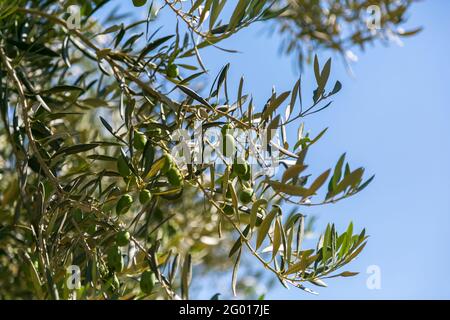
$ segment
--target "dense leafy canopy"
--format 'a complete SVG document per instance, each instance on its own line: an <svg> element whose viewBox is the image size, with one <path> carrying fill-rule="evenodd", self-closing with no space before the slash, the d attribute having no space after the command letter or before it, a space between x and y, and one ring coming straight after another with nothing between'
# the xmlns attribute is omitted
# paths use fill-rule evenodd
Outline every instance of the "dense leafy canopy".
<svg viewBox="0 0 450 320"><path fill-rule="evenodd" d="M341 90L340 82L330 83L331 59L321 64L316 55L313 64L317 88L310 94L303 92L300 80L286 93L271 92L264 106L255 105L242 80L238 83L228 83L228 70L233 66L226 63L212 84L203 83L208 61L201 60L202 49L209 46L220 48L220 42L255 22L279 23L282 32L287 31L294 46L340 50L338 23L360 27L350 38L352 44L362 45L367 39L360 12L367 3L354 1L333 1L331 10L326 9L324 1L213 0L179 1L162 0L162 9L174 13L173 34L159 34L156 5L150 2L133 0L134 5L148 9L148 18L128 23L113 10L100 24L102 7L113 1L60 1L17 0L0 3L0 298L95 299L188 298L192 275L232 270L231 288L234 293L239 285L238 268L247 259L260 264L285 286L293 286L311 292L306 283L325 287L324 278L340 276L345 277L356 274L341 269L356 257L365 246L367 237L364 230L355 233L352 223L341 233L330 223L314 248L304 248L305 218L303 212L308 206L329 204L354 195L366 187L374 177L365 177L363 168L351 168L343 154L333 166L314 177L308 173L307 152L324 134L325 130L313 137L305 133L303 121L306 117L330 106L330 98ZM185 163L177 151L179 129L194 131L196 124L201 124L200 137L202 151L209 143L207 131L216 129L216 135L232 152L226 160L218 151L214 161ZM236 130L257 135L270 131L266 155L251 148L251 141L237 139ZM398 26L410 1L390 12L390 1L383 1L383 25ZM266 168L274 153L278 155L279 170L274 175ZM77 19L67 11L70 5L80 6L79 26L73 26ZM296 139L286 139L286 129L293 126L299 131ZM324 15L336 17L334 24L323 26ZM80 272L80 283L71 279ZM203 90L194 90L202 82Z"/></svg>

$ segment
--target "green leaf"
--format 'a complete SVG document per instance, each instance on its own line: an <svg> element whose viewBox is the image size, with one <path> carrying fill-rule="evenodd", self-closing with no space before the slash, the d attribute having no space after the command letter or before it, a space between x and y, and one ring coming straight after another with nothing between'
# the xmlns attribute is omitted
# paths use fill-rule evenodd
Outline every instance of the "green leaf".
<svg viewBox="0 0 450 320"><path fill-rule="evenodd" d="M115 162L117 161L117 158L104 155L90 155L86 158L94 160L106 161Z"/></svg>
<svg viewBox="0 0 450 320"><path fill-rule="evenodd" d="M138 61L142 60L147 54L161 45L173 37L174 37L174 35L170 35L158 39L148 44L141 52L138 58Z"/></svg>
<svg viewBox="0 0 450 320"><path fill-rule="evenodd" d="M372 175L370 178L358 187L357 192L359 192L366 188L372 181L374 179L375 175Z"/></svg>
<svg viewBox="0 0 450 320"><path fill-rule="evenodd" d="M342 86L342 84L338 81L337 80L333 89L329 95L333 95L337 93L341 90Z"/></svg>
<svg viewBox="0 0 450 320"><path fill-rule="evenodd" d="M239 0L233 12L228 25L228 30L229 30L233 31L235 28L241 21L245 14L245 9L247 6L249 2L248 0Z"/></svg>
<svg viewBox="0 0 450 320"><path fill-rule="evenodd" d="M284 92L277 97L271 100L268 106L261 116L261 122L265 120L271 115L272 115L275 110L283 103L290 94L290 91L285 91L287 92Z"/></svg>
<svg viewBox="0 0 450 320"><path fill-rule="evenodd" d="M187 95L206 106L207 106L211 108L213 107L203 98L194 91L187 87L183 85L177 85L177 87Z"/></svg>
<svg viewBox="0 0 450 320"><path fill-rule="evenodd" d="M64 92L76 91L81 93L84 92L84 89L80 87L76 86L66 85L58 85L49 89L41 91L37 94L45 95L46 94L52 94Z"/></svg>
<svg viewBox="0 0 450 320"><path fill-rule="evenodd" d="M329 169L324 172L318 177L316 179L311 185L308 190L308 195L312 195L324 184L328 177L330 173L331 169Z"/></svg>
<svg viewBox="0 0 450 320"><path fill-rule="evenodd" d="M229 255L227 256L232 257L242 246L242 244L245 240L242 236L248 237L247 236L250 230L250 228L251 227L247 226L242 233L242 234L235 242L230 250Z"/></svg>
<svg viewBox="0 0 450 320"><path fill-rule="evenodd" d="M269 181L269 185L277 192L279 192L294 196L299 196L303 197L308 194L308 189L304 188L305 187L291 185L282 183L275 181Z"/></svg>
<svg viewBox="0 0 450 320"><path fill-rule="evenodd" d="M315 55L314 58L314 73L317 84L321 83L320 82L321 73L320 72L320 67L317 55Z"/></svg>
<svg viewBox="0 0 450 320"><path fill-rule="evenodd" d="M250 214L250 227L252 230L255 226L257 221L257 214L260 207L266 207L268 203L266 199L262 198L257 200L253 203L252 208Z"/></svg>
<svg viewBox="0 0 450 320"><path fill-rule="evenodd" d="M272 248L272 260L275 258L279 250L281 244L282 238L282 228L281 223L279 220L279 218L278 217L275 221L275 225L274 230Z"/></svg>
<svg viewBox="0 0 450 320"><path fill-rule="evenodd" d="M342 192L347 188L349 187L354 188L361 180L364 170L363 168L359 168L345 176L343 180L337 185L335 194L338 194Z"/></svg>
<svg viewBox="0 0 450 320"><path fill-rule="evenodd" d="M329 78L331 67L331 58L329 58L325 64L325 65L320 75L320 80L318 84L318 86L320 89L324 89Z"/></svg>
<svg viewBox="0 0 450 320"><path fill-rule="evenodd" d="M210 10L212 4L212 0L206 0L206 1L202 10L201 9L201 14L199 20L198 25L201 25L206 18L206 15Z"/></svg>
<svg viewBox="0 0 450 320"><path fill-rule="evenodd" d="M285 183L291 179L295 179L298 178L299 174L304 171L307 167L306 165L302 164L296 164L294 165L289 167L284 171L281 182L284 183Z"/></svg>
<svg viewBox="0 0 450 320"><path fill-rule="evenodd" d="M295 106L295 101L297 97L299 91L300 85L300 78L295 84L292 90L291 98L289 106L289 114L292 114L293 111ZM288 120L287 118L286 121Z"/></svg>
<svg viewBox="0 0 450 320"><path fill-rule="evenodd" d="M269 231L272 222L279 210L278 208L274 208L264 219L258 229L256 244L256 249L258 249L262 244Z"/></svg>
<svg viewBox="0 0 450 320"><path fill-rule="evenodd" d="M222 10L226 2L226 0L221 0L223 1L217 0L213 0L212 7L209 19L209 28L210 30L214 28L214 25Z"/></svg>
<svg viewBox="0 0 450 320"><path fill-rule="evenodd" d="M181 284L182 298L188 300L189 298L189 288L192 277L192 265L191 256L190 254L186 254L183 265L181 280L182 278Z"/></svg>
<svg viewBox="0 0 450 320"><path fill-rule="evenodd" d="M13 45L22 51L24 51L30 53L42 55L52 57L59 57L60 55L51 49L48 48L42 44L38 43L31 43L31 44L23 42L20 42L13 39L7 39L6 42L12 45Z"/></svg>
<svg viewBox="0 0 450 320"><path fill-rule="evenodd" d="M302 272L310 265L320 256L318 254L310 256L312 252L304 251L301 256L300 261L290 267L285 273L287 275Z"/></svg>
<svg viewBox="0 0 450 320"><path fill-rule="evenodd" d="M91 143L87 144L80 144L62 148L55 153L53 157L55 157L58 155L62 154L69 155L84 152L91 150L97 147L100 144L94 143Z"/></svg>
<svg viewBox="0 0 450 320"><path fill-rule="evenodd" d="M240 262L242 250L239 250L239 253L237 257L233 267L232 278L232 291L234 296L238 295L237 294L236 292L237 276L238 270Z"/></svg>

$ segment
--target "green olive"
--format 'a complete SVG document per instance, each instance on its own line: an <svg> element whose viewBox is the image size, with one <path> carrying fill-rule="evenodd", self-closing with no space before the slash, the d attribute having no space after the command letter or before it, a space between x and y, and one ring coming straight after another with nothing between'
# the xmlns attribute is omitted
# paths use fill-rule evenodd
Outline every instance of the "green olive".
<svg viewBox="0 0 450 320"><path fill-rule="evenodd" d="M92 223L91 221L86 229L86 232L90 235L94 235L97 231L97 226L95 222L96 221L92 221Z"/></svg>
<svg viewBox="0 0 450 320"><path fill-rule="evenodd" d="M120 247L114 246L109 249L107 253L107 263L109 267L113 270L117 272L121 272L123 268L123 261L121 252L119 248Z"/></svg>
<svg viewBox="0 0 450 320"><path fill-rule="evenodd" d="M179 70L177 65L175 64L169 64L167 67L166 71L166 75L170 78L174 78L178 77L179 73Z"/></svg>
<svg viewBox="0 0 450 320"><path fill-rule="evenodd" d="M237 176L242 177L246 175L248 171L248 166L244 159L237 159L236 163L233 166L233 171Z"/></svg>
<svg viewBox="0 0 450 320"><path fill-rule="evenodd" d="M161 170L162 173L165 174L173 167L173 162L174 162L171 155L167 153L163 154L164 162L163 166Z"/></svg>
<svg viewBox="0 0 450 320"><path fill-rule="evenodd" d="M147 138L146 138L145 134L142 133L136 130L134 134L133 145L136 150L143 150L147 142Z"/></svg>
<svg viewBox="0 0 450 320"><path fill-rule="evenodd" d="M130 208L133 202L133 200L131 196L127 194L121 197L117 203L116 208L116 214L119 215L125 214Z"/></svg>
<svg viewBox="0 0 450 320"><path fill-rule="evenodd" d="M166 174L169 182L172 185L177 187L182 185L183 179L183 178L181 174L177 168L173 167L169 169Z"/></svg>
<svg viewBox="0 0 450 320"><path fill-rule="evenodd" d="M250 181L252 177L251 174L251 170L249 166L247 166L247 170L245 174L239 177L244 181Z"/></svg>
<svg viewBox="0 0 450 320"><path fill-rule="evenodd" d="M225 196L227 199L231 199L232 197L231 192L231 188L229 187L228 186Z"/></svg>
<svg viewBox="0 0 450 320"><path fill-rule="evenodd" d="M232 215L234 214L234 210L233 206L229 204L226 204L221 208L226 215Z"/></svg>
<svg viewBox="0 0 450 320"><path fill-rule="evenodd" d="M122 230L122 231L117 232L115 239L117 246L122 247L128 245L130 241L130 233L127 231Z"/></svg>
<svg viewBox="0 0 450 320"><path fill-rule="evenodd" d="M140 7L145 5L147 1L148 0L132 0L135 7Z"/></svg>
<svg viewBox="0 0 450 320"><path fill-rule="evenodd" d="M141 191L140 190L139 196L139 200L142 205L144 205L148 203L151 200L152 196L151 192L149 190L145 189Z"/></svg>
<svg viewBox="0 0 450 320"><path fill-rule="evenodd" d="M239 193L239 200L244 204L245 204L249 203L252 199L253 194L253 190L250 188L243 188Z"/></svg>
<svg viewBox="0 0 450 320"><path fill-rule="evenodd" d="M122 155L120 155L117 161L117 167L119 174L123 177L128 177L131 173L131 172L126 160L125 159Z"/></svg>
<svg viewBox="0 0 450 320"><path fill-rule="evenodd" d="M140 283L140 287L142 292L146 294L150 294L152 292L156 281L154 273L150 271L144 271L141 276Z"/></svg>

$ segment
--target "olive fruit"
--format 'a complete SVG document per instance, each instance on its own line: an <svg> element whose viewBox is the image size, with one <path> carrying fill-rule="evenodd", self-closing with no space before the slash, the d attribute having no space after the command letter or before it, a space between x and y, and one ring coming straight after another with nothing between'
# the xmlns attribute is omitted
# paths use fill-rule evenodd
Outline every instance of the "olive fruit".
<svg viewBox="0 0 450 320"><path fill-rule="evenodd" d="M122 255L120 250L118 246L113 246L108 250L107 255L107 263L109 267L113 270L117 272L121 272L123 268L123 262Z"/></svg>
<svg viewBox="0 0 450 320"><path fill-rule="evenodd" d="M232 188L228 187L226 192L225 196L227 199L231 199L232 198L231 189Z"/></svg>
<svg viewBox="0 0 450 320"><path fill-rule="evenodd" d="M153 272L147 270L142 273L140 281L140 288L142 292L146 294L150 294L153 290L155 283L155 276Z"/></svg>
<svg viewBox="0 0 450 320"><path fill-rule="evenodd" d="M234 210L233 206L229 204L225 204L222 208L222 211L227 215L232 215L234 214Z"/></svg>
<svg viewBox="0 0 450 320"><path fill-rule="evenodd" d="M136 150L143 150L147 142L147 138L146 138L145 134L142 133L138 131L136 131L134 132L133 145Z"/></svg>
<svg viewBox="0 0 450 320"><path fill-rule="evenodd" d="M140 7L145 5L147 1L148 0L132 0L135 7Z"/></svg>
<svg viewBox="0 0 450 320"><path fill-rule="evenodd" d="M251 175L251 170L249 166L247 164L247 170L245 174L239 177L244 181L250 181L252 176Z"/></svg>
<svg viewBox="0 0 450 320"><path fill-rule="evenodd" d="M86 230L87 233L92 236L93 235L97 232L97 226L95 222L96 221L89 221L89 223L85 230Z"/></svg>
<svg viewBox="0 0 450 320"><path fill-rule="evenodd" d="M163 166L161 170L162 173L165 174L173 167L173 160L171 155L167 153L163 154L164 162Z"/></svg>
<svg viewBox="0 0 450 320"><path fill-rule="evenodd" d="M144 205L148 203L151 200L152 196L151 192L149 190L145 189L141 191L140 190L139 196L139 200L142 205Z"/></svg>
<svg viewBox="0 0 450 320"><path fill-rule="evenodd" d="M169 169L166 174L169 182L172 185L177 187L182 185L183 178L181 174L177 168L173 167Z"/></svg>
<svg viewBox="0 0 450 320"><path fill-rule="evenodd" d="M122 247L128 245L130 241L130 233L127 231L123 230L116 233L115 239L117 246Z"/></svg>
<svg viewBox="0 0 450 320"><path fill-rule="evenodd" d="M121 154L117 160L117 167L119 174L123 177L128 177L131 173L131 172L126 160L125 159Z"/></svg>
<svg viewBox="0 0 450 320"><path fill-rule="evenodd" d="M243 188L239 193L239 200L244 204L245 204L249 203L252 199L253 194L253 190L250 188Z"/></svg>
<svg viewBox="0 0 450 320"><path fill-rule="evenodd" d="M121 197L117 203L116 208L116 214L119 215L125 214L130 208L132 204L133 200L131 196L127 194Z"/></svg>
<svg viewBox="0 0 450 320"><path fill-rule="evenodd" d="M233 155L235 148L235 141L234 137L230 134L227 134L223 136L222 143L222 152L223 156L227 157L231 157Z"/></svg>
<svg viewBox="0 0 450 320"><path fill-rule="evenodd" d="M241 177L245 176L248 170L248 166L244 159L237 159L236 163L233 166L233 171L237 176Z"/></svg>
<svg viewBox="0 0 450 320"><path fill-rule="evenodd" d="M177 65L175 64L169 64L167 67L166 71L166 75L170 78L174 78L178 77L179 73L179 70Z"/></svg>

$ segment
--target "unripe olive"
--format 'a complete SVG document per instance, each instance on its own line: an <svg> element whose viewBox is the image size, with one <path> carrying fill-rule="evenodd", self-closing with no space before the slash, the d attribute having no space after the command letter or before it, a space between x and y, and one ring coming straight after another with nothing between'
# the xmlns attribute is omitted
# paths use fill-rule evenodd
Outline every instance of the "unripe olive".
<svg viewBox="0 0 450 320"><path fill-rule="evenodd" d="M128 245L130 241L130 233L127 231L123 230L118 232L117 231L115 239L117 246L122 247Z"/></svg>
<svg viewBox="0 0 450 320"><path fill-rule="evenodd" d="M149 190L145 189L141 191L140 190L139 196L139 200L142 205L144 205L148 203L151 200L152 196L151 192Z"/></svg>
<svg viewBox="0 0 450 320"><path fill-rule="evenodd" d="M127 194L121 197L117 203L116 208L116 214L119 215L125 214L130 208L132 204L133 200L131 196Z"/></svg>
<svg viewBox="0 0 450 320"><path fill-rule="evenodd" d="M222 208L223 212L227 215L232 215L234 214L234 210L233 206L229 204L225 204Z"/></svg>
<svg viewBox="0 0 450 320"><path fill-rule="evenodd" d="M249 203L252 199L253 194L253 190L250 188L243 188L239 193L239 200L244 204L245 204Z"/></svg>
<svg viewBox="0 0 450 320"><path fill-rule="evenodd" d="M146 294L150 294L152 292L156 281L155 276L153 272L146 270L148 271L143 272L141 276L140 283L140 288L142 292Z"/></svg>
<svg viewBox="0 0 450 320"><path fill-rule="evenodd" d="M140 7L145 5L147 1L148 0L132 0L135 7Z"/></svg>
<svg viewBox="0 0 450 320"><path fill-rule="evenodd" d="M234 165L233 166L233 171L237 176L242 177L248 172L248 166L244 159L238 159Z"/></svg>
<svg viewBox="0 0 450 320"><path fill-rule="evenodd" d="M172 185L177 187L182 185L183 178L181 174L177 168L173 167L169 169L166 174L169 182Z"/></svg>
<svg viewBox="0 0 450 320"><path fill-rule="evenodd" d="M121 154L117 160L117 167L119 174L123 177L128 177L131 173L130 169L128 166L127 162L123 156Z"/></svg>
<svg viewBox="0 0 450 320"><path fill-rule="evenodd" d="M179 73L179 70L177 65L175 64L169 64L167 67L166 71L166 75L170 78L174 78L178 77Z"/></svg>
<svg viewBox="0 0 450 320"><path fill-rule="evenodd" d="M234 153L235 149L235 141L234 137L230 134L225 134L222 140L222 152L223 156L227 157L231 157Z"/></svg>
<svg viewBox="0 0 450 320"><path fill-rule="evenodd" d="M231 188L229 187L228 186L225 197L228 199L231 199L232 197L231 192Z"/></svg>
<svg viewBox="0 0 450 320"><path fill-rule="evenodd" d="M145 134L142 133L136 130L134 134L133 145L136 150L143 150L147 142L147 138L146 138Z"/></svg>
<svg viewBox="0 0 450 320"><path fill-rule="evenodd" d="M171 155L167 153L163 154L164 162L163 166L161 170L162 173L165 174L173 167L173 160Z"/></svg>
<svg viewBox="0 0 450 320"><path fill-rule="evenodd" d="M249 166L247 166L247 170L245 174L239 177L244 181L248 181L251 180L251 170Z"/></svg>
<svg viewBox="0 0 450 320"><path fill-rule="evenodd" d="M117 272L121 272L123 268L123 262L122 255L120 250L118 246L113 246L108 250L107 255L107 263L109 267L113 270Z"/></svg>
<svg viewBox="0 0 450 320"><path fill-rule="evenodd" d="M90 235L94 235L97 231L97 226L95 222L96 221L94 221L90 222L90 223L86 229L86 232Z"/></svg>

